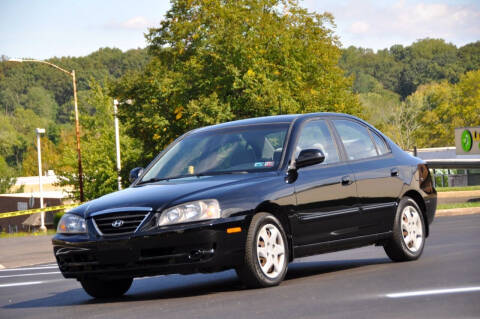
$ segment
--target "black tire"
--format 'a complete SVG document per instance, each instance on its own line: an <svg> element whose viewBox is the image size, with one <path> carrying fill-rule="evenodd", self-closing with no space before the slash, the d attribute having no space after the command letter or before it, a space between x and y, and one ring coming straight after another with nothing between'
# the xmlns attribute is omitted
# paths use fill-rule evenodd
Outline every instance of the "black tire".
<svg viewBox="0 0 480 319"><path fill-rule="evenodd" d="M421 255L423 251L425 243L425 238L426 230L424 218L421 210L416 202L412 198L405 196L401 200L398 206L394 222L392 238L384 245L385 252L391 260L398 262L410 261L418 259ZM412 215L411 208L418 214L418 218L413 218L417 223L411 222L416 225L418 226L412 231L415 232L413 238L421 238L421 244L414 245L412 240L408 242L412 244L410 248L405 241L404 237L410 233L406 230L402 230L402 220L404 217L404 210L408 216ZM423 232L419 235L419 229ZM404 223L410 222L408 219ZM421 222L421 226L417 224Z"/></svg>
<svg viewBox="0 0 480 319"><path fill-rule="evenodd" d="M236 268L236 272L244 284L249 288L254 288L269 287L279 285L284 278L288 268L289 246L282 224L273 215L266 213L258 213L253 218L248 230L245 250L244 263ZM281 243L284 249L283 258L278 257L276 261L281 260L281 267L272 266L272 272L267 276L262 269L260 258L257 254L257 241L260 240L259 233L264 226L270 229L274 226L278 231L281 236L282 242L277 236L277 248ZM263 247L267 248L265 242Z"/></svg>
<svg viewBox="0 0 480 319"><path fill-rule="evenodd" d="M122 279L108 280L96 278L89 279L79 280L84 290L91 296L95 298L108 298L119 297L125 294L129 289L133 281L133 278L126 278Z"/></svg>

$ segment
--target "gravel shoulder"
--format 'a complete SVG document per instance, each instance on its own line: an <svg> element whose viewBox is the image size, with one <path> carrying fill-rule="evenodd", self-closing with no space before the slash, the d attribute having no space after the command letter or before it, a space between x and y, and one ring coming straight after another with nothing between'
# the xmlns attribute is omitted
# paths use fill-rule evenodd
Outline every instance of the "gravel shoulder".
<svg viewBox="0 0 480 319"><path fill-rule="evenodd" d="M30 236L6 238L0 238L0 268L11 268L31 265L43 263L55 262L52 247L51 240L53 236L45 235L39 236Z"/></svg>

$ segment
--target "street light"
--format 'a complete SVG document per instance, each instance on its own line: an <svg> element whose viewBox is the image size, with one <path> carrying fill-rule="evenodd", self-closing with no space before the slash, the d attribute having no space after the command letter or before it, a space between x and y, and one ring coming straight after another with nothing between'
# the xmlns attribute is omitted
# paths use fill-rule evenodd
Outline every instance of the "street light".
<svg viewBox="0 0 480 319"><path fill-rule="evenodd" d="M120 103L117 99L113 99L114 111L114 124L115 130L116 150L116 154L117 172L118 190L122 189L120 172L121 170L120 151L119 130L119 124L117 115L118 109L118 105L127 104L131 105L133 103L130 99Z"/></svg>
<svg viewBox="0 0 480 319"><path fill-rule="evenodd" d="M75 69L70 72L50 62L41 60L29 59L22 59L12 58L7 61L14 62L33 62L46 64L55 68L71 76L73 83L74 102L75 118L76 141L77 146L78 162L79 187L80 195L80 201L82 202L84 201L83 182L83 174L81 156L80 142L79 123L77 96L76 84Z"/></svg>
<svg viewBox="0 0 480 319"><path fill-rule="evenodd" d="M38 165L39 177L40 208L44 208L43 194L42 177L42 168L41 155L41 151L40 134L44 134L46 129L42 128L36 128L37 142ZM40 229L43 233L44 232L46 231L45 222L45 212L42 211L40 214L41 214L41 224Z"/></svg>
<svg viewBox="0 0 480 319"><path fill-rule="evenodd" d="M113 99L114 109L114 124L115 130L116 150L116 154L117 172L118 190L122 190L120 171L121 171L120 152L119 130L119 129L117 113L117 107L119 103L117 99Z"/></svg>

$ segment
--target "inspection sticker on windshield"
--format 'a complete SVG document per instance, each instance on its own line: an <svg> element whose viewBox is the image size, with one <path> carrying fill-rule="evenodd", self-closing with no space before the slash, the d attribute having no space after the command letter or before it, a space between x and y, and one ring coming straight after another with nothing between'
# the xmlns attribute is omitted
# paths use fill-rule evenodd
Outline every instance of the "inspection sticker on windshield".
<svg viewBox="0 0 480 319"><path fill-rule="evenodd" d="M274 166L274 162L272 161L268 161L266 162L255 162L254 167L272 167Z"/></svg>

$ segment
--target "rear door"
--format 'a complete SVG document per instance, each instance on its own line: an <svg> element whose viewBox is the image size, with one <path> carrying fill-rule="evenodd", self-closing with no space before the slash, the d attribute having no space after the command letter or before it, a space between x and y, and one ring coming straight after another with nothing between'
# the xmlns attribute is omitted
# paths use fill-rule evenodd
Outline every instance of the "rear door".
<svg viewBox="0 0 480 319"><path fill-rule="evenodd" d="M325 161L319 164L298 169L298 176L294 184L297 202L296 209L296 217L292 223L293 239L296 246L323 242L355 236L358 230L357 221L359 210L357 203L355 181L354 176L347 163L342 159L330 126L326 120L316 119L304 123L296 144L295 159L302 149L320 149L325 155Z"/></svg>
<svg viewBox="0 0 480 319"><path fill-rule="evenodd" d="M387 221L391 221L396 210L397 202L397 198L401 190L403 183L398 176L398 169L395 165L394 157L382 137L362 123L358 121L347 119L341 119L332 121L343 145L344 150L356 179L359 202L361 209L361 225L360 235L365 235L384 232L388 231Z"/></svg>

